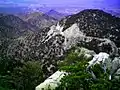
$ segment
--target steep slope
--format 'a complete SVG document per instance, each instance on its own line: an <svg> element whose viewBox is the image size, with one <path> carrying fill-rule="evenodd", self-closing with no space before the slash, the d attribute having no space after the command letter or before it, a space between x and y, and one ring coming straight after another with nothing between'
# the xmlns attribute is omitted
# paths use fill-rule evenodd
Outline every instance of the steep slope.
<svg viewBox="0 0 120 90"><path fill-rule="evenodd" d="M81 12L72 16L67 17L67 20L66 18L64 19L60 22L60 26L64 26L63 31L65 30L75 23L77 23L79 27L80 31L81 31L87 35L88 36L103 38L108 38L114 41L115 41L115 42L119 47L120 45L119 46L120 40L119 42L120 35L119 37L120 29L119 31L120 27L120 19L113 16L109 14L104 12L105 11L99 10L85 10Z"/></svg>
<svg viewBox="0 0 120 90"><path fill-rule="evenodd" d="M50 10L50 11L46 13L47 15L52 17L58 20L60 20L66 16L68 15L66 13L66 15L58 12L54 10Z"/></svg>
<svg viewBox="0 0 120 90"><path fill-rule="evenodd" d="M13 15L5 15L7 16L2 16L0 19L0 26L1 30L0 28L1 32L5 32L4 33L0 33L0 34L5 34L6 33L5 37L10 36L14 36L12 37L17 36L21 36L21 35L31 31L32 32L36 30L37 32L38 28L32 25L30 25L30 24L25 22L21 19ZM1 36L3 35L0 35L0 37Z"/></svg>
<svg viewBox="0 0 120 90"><path fill-rule="evenodd" d="M52 74L57 68L56 69L57 62L59 59L63 59L60 57L64 57L66 51L70 49L73 45L87 48L88 49L93 50L97 53L101 52L105 52L109 54L112 57L118 56L119 54L118 48L120 48L120 19L113 16L100 10L95 10L89 9L87 10L81 11L80 13L66 17L59 22L58 21L57 25L54 25L49 28L44 29L39 33L34 34L27 36L23 37L25 38L20 38L16 39L14 43L13 43L9 46L8 55L16 56L18 60L19 59L27 59L25 58L40 60L43 64L43 69L47 76L49 76L49 74Z"/></svg>
<svg viewBox="0 0 120 90"><path fill-rule="evenodd" d="M107 46L117 47L115 46L120 47L120 35L119 37L120 31L120 19L113 16L100 10L93 10L89 9L91 10L85 10L77 14L70 16L67 17L60 21L55 28L51 29L48 33L47 37L48 39L43 42L49 41L51 37L53 38L55 36L60 34L61 35L65 37L65 41L64 43L66 47L68 47L74 44L78 43L82 46L86 47L93 50L96 48L97 48L96 52L105 51L106 51L105 48L103 49L102 50L103 46L107 45L106 48L108 50L112 50L107 48L111 48ZM110 53L110 51L107 51L107 53ZM100 50L99 49L98 51L99 47L101 47ZM115 51L117 51L116 49Z"/></svg>
<svg viewBox="0 0 120 90"><path fill-rule="evenodd" d="M27 22L40 28L41 29L48 27L50 27L52 25L57 23L57 19L54 19L54 18L40 12L33 12L25 14L21 15L18 15L20 18Z"/></svg>
<svg viewBox="0 0 120 90"><path fill-rule="evenodd" d="M13 40L19 37L21 37L32 33L37 31L38 29L38 28L29 24L25 22L19 18L15 16L11 15L9 15L5 14L7 15L1 14L0 21L0 53L3 52L1 53L5 52L2 50L7 50L7 46L12 42L13 42Z"/></svg>

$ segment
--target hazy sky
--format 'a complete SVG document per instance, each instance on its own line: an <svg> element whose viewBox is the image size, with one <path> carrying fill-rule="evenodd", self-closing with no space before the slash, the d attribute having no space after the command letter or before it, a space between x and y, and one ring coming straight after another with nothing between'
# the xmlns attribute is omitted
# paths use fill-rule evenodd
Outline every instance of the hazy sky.
<svg viewBox="0 0 120 90"><path fill-rule="evenodd" d="M0 5L4 5L11 4L12 6L12 4L27 5L31 4L35 5L39 5L54 6L67 6L65 7L70 6L85 7L113 7L120 8L120 0L0 0Z"/></svg>

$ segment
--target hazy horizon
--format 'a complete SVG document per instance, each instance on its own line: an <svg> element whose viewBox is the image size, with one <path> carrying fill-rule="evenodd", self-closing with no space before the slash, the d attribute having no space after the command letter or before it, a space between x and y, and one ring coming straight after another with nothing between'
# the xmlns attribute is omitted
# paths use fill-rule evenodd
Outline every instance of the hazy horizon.
<svg viewBox="0 0 120 90"><path fill-rule="evenodd" d="M88 8L115 8L120 9L120 1L118 0L71 0L73 1L67 0L0 0L0 6L2 7L17 6L26 6L31 7L29 6L34 7L81 7L85 8L83 7Z"/></svg>

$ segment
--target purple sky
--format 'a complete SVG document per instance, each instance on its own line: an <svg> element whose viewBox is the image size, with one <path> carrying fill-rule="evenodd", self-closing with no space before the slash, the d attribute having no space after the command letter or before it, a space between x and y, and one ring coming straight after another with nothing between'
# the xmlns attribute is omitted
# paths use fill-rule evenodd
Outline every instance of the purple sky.
<svg viewBox="0 0 120 90"><path fill-rule="evenodd" d="M42 5L51 6L64 6L68 7L66 6L73 7L71 6L82 7L96 7L111 8L120 8L120 0L0 0L0 5L4 6L17 4L20 5L27 5L25 6L32 4L36 6Z"/></svg>

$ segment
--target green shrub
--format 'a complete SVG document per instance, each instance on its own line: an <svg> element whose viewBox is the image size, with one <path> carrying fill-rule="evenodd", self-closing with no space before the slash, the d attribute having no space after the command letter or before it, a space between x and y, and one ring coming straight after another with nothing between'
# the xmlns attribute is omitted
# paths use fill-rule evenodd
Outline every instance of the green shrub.
<svg viewBox="0 0 120 90"><path fill-rule="evenodd" d="M66 76L61 80L61 85L55 90L64 90L65 87L67 90L79 90L80 89L89 90L89 85L90 87L89 83L90 85L89 81L90 82L89 78L92 78L90 74L86 72L85 67L86 69L86 63L85 61L83 65L83 63L78 63L74 65L66 66L62 67L61 69L67 72L70 72L70 75Z"/></svg>
<svg viewBox="0 0 120 90"><path fill-rule="evenodd" d="M72 47L72 49L68 51L68 53L64 59L63 61L62 59L62 61L58 63L58 67L60 68L64 66L67 66L74 65L79 62L84 61L89 61L89 59L86 59L84 55L85 54L81 54L81 49L76 47Z"/></svg>
<svg viewBox="0 0 120 90"><path fill-rule="evenodd" d="M19 65L19 66L22 64L20 64L13 59L14 58L8 57L5 55L1 55L0 60L0 87L3 89L0 89L0 90L4 89L2 90L7 89L9 89L10 90L14 88L12 84L13 81L12 80L11 74L12 74L14 68Z"/></svg>
<svg viewBox="0 0 120 90"><path fill-rule="evenodd" d="M120 90L120 80L116 80L114 79L110 81L109 78L109 71L108 69L106 73L104 73L102 68L98 65L96 65L92 67L92 71L93 71L97 78L98 79L93 79L90 73L89 74L86 70L88 60L84 59L86 58L80 57L73 52L71 52L65 59L59 67L61 68L59 69L67 72L70 73L69 75L64 77L61 81L61 85L55 89L58 90ZM72 60L72 64L71 62Z"/></svg>
<svg viewBox="0 0 120 90"><path fill-rule="evenodd" d="M21 62L20 60L18 61L13 58L5 56L6 55L2 55L0 58L0 87L3 88L7 89L8 87L8 89L23 90L34 90L36 86L40 84L43 80L43 73L41 67L41 63L38 61L33 61ZM0 90L2 90L1 88Z"/></svg>
<svg viewBox="0 0 120 90"><path fill-rule="evenodd" d="M41 65L39 61L29 61L25 63L24 64L22 67L16 67L13 72L12 75L13 82L15 86L16 89L19 90L34 90L36 86L40 84L43 80L43 73L41 69Z"/></svg>
<svg viewBox="0 0 120 90"><path fill-rule="evenodd" d="M0 86L0 90L9 90L11 89L5 88Z"/></svg>

